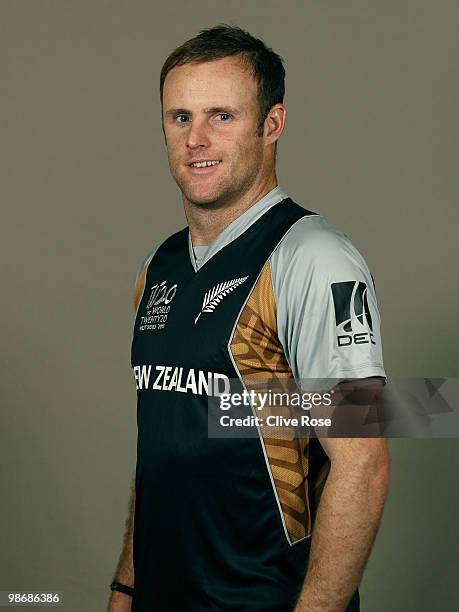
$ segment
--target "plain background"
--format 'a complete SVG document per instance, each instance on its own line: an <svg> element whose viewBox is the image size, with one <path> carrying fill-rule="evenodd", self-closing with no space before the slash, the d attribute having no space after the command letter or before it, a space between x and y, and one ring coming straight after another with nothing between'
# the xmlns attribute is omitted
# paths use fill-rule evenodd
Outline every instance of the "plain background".
<svg viewBox="0 0 459 612"><path fill-rule="evenodd" d="M363 254L374 276L381 313L385 363L388 376L457 377L458 335L457 233L458 227L458 6L455 0L246 1L178 2L79 0L0 0L2 238L1 242L1 369L2 411L0 589L64 590L68 612L104 611L121 544L130 486L135 467L135 391L130 368L133 281L140 262L156 242L185 225L179 193L169 174L161 129L158 91L159 69L170 50L202 29L223 21L239 25L260 36L284 58L287 72L287 128L279 147L279 182L296 201L320 213L345 232ZM361 587L364 612L452 611L459 609L458 570L458 440L392 440L392 478L385 516Z"/></svg>

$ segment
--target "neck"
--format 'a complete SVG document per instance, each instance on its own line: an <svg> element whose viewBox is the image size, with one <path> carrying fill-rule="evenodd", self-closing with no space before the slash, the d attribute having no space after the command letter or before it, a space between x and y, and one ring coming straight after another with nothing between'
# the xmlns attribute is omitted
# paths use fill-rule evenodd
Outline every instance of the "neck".
<svg viewBox="0 0 459 612"><path fill-rule="evenodd" d="M183 197L183 203L193 245L195 246L210 245L221 232L236 219L273 189L277 186L277 180L275 175L273 175L261 185L255 186L236 199L221 204L217 207L211 207L207 208L193 204Z"/></svg>

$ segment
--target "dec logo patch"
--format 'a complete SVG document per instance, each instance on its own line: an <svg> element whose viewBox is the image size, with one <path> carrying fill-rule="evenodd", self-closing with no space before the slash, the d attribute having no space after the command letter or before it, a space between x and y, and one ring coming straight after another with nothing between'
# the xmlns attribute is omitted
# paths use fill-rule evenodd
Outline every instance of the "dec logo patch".
<svg viewBox="0 0 459 612"><path fill-rule="evenodd" d="M338 347L348 346L354 344L375 344L373 330L372 319L368 303L368 289L366 283L359 281L346 281L331 284L331 288L333 297L337 330L337 337Z"/></svg>

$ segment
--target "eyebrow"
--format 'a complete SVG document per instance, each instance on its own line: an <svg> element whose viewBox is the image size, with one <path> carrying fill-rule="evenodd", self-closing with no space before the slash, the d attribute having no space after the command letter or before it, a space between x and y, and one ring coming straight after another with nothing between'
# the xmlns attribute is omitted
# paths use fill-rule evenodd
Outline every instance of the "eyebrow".
<svg viewBox="0 0 459 612"><path fill-rule="evenodd" d="M241 111L233 107L229 106L215 106L215 107L204 108L204 113L210 115L217 113L228 113L237 116L241 115ZM182 114L193 115L192 111L182 108L171 108L164 113L168 117L173 117Z"/></svg>

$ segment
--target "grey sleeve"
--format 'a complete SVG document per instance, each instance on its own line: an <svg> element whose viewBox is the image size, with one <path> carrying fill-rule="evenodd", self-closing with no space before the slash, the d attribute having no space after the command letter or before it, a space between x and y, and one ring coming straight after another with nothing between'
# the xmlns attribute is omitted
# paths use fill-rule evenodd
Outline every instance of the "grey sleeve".
<svg viewBox="0 0 459 612"><path fill-rule="evenodd" d="M288 362L296 379L330 379L362 378L372 376L385 376L383 363L380 330L380 319L372 276L363 258L347 237L320 216L304 217L292 226L271 256L270 263L277 308L278 334Z"/></svg>

